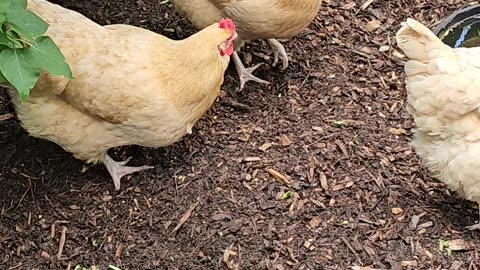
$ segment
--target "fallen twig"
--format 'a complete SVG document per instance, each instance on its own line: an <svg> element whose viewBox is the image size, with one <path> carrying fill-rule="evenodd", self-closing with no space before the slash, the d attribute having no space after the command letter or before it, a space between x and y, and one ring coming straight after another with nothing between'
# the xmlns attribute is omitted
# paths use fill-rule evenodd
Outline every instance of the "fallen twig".
<svg viewBox="0 0 480 270"><path fill-rule="evenodd" d="M60 259L62 255L64 247L66 241L66 237L67 227L63 227L62 230L59 245L59 249L57 255L57 259Z"/></svg>
<svg viewBox="0 0 480 270"><path fill-rule="evenodd" d="M243 111L250 111L250 107L247 105L239 102L233 99L228 97L225 97L221 99L221 103L235 109Z"/></svg>
<svg viewBox="0 0 480 270"><path fill-rule="evenodd" d="M287 186L290 186L290 180L285 176L277 171L273 169L266 169L267 172L275 179L283 184Z"/></svg>
<svg viewBox="0 0 480 270"><path fill-rule="evenodd" d="M117 258L121 258L120 257L124 249L124 245L122 244L120 244L117 248L115 253L115 257Z"/></svg>
<svg viewBox="0 0 480 270"><path fill-rule="evenodd" d="M199 203L197 200L197 202L191 205L189 209L182 217L175 228L173 229L172 234L176 233L181 227L190 217L193 212L198 205Z"/></svg>
<svg viewBox="0 0 480 270"><path fill-rule="evenodd" d="M367 2L366 0L362 6L361 5L361 10L364 10L368 8L375 0L367 0Z"/></svg>
<svg viewBox="0 0 480 270"><path fill-rule="evenodd" d="M4 121L9 119L13 117L13 114L12 113L8 113L6 114L0 115L0 121Z"/></svg>

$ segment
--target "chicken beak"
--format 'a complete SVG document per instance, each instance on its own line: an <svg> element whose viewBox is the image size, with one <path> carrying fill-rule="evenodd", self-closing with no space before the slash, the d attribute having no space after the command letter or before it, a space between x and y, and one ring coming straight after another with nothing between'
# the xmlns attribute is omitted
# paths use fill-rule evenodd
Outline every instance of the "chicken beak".
<svg viewBox="0 0 480 270"><path fill-rule="evenodd" d="M238 39L238 34L235 32L226 42L227 47L231 45L234 39L235 40L237 37Z"/></svg>

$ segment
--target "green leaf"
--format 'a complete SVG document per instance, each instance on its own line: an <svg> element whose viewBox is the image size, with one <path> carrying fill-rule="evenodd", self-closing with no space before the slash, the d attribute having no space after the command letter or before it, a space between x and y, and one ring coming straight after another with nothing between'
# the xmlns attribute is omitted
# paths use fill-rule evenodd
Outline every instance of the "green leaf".
<svg viewBox="0 0 480 270"><path fill-rule="evenodd" d="M11 3L10 7L12 8L12 7L16 9L21 9L25 10L27 6L27 0L15 0ZM0 0L1 1L3 0Z"/></svg>
<svg viewBox="0 0 480 270"><path fill-rule="evenodd" d="M39 17L34 13L26 9L19 4L18 5L17 0L12 3L7 14L6 19L11 27L22 37L26 39L31 42L35 38L41 36L45 33L48 28L48 24Z"/></svg>
<svg viewBox="0 0 480 270"><path fill-rule="evenodd" d="M0 45L9 47L13 49L25 48L24 47L24 45L19 38L18 34L11 30L12 31L0 32Z"/></svg>
<svg viewBox="0 0 480 270"><path fill-rule="evenodd" d="M293 195L293 192L292 191L288 191L283 194L282 195L280 198L281 200L285 200L289 198Z"/></svg>
<svg viewBox="0 0 480 270"><path fill-rule="evenodd" d="M0 25L1 26L4 24L6 16L5 14L1 14L0 12ZM0 26L0 33L1 32L3 32L2 26L1 28Z"/></svg>
<svg viewBox="0 0 480 270"><path fill-rule="evenodd" d="M12 29L5 32L6 36L6 37L9 41L8 45L7 43L6 45L9 47L13 49L18 49L26 47L20 36L20 35Z"/></svg>
<svg viewBox="0 0 480 270"><path fill-rule="evenodd" d="M0 44L3 45L8 46L10 43L10 41L8 37L7 38L7 33L5 32L0 32Z"/></svg>
<svg viewBox="0 0 480 270"><path fill-rule="evenodd" d="M32 43L30 47L25 49L24 54L30 63L35 67L41 68L53 75L59 76L63 76L69 79L73 79L72 72L70 68L66 62L63 55L54 42L50 37L42 36L35 39L34 43Z"/></svg>
<svg viewBox="0 0 480 270"><path fill-rule="evenodd" d="M2 15L6 15L9 9L11 4L11 0L0 0L0 14Z"/></svg>
<svg viewBox="0 0 480 270"><path fill-rule="evenodd" d="M448 241L447 241L440 239L439 241L442 246L446 248L450 247L449 246Z"/></svg>
<svg viewBox="0 0 480 270"><path fill-rule="evenodd" d="M0 32L2 32L2 33L6 31L7 23L6 24L4 20L4 22L0 27ZM3 19L5 20L5 18Z"/></svg>
<svg viewBox="0 0 480 270"><path fill-rule="evenodd" d="M39 76L39 70L32 66L27 60L22 51L26 49L18 49L16 50L7 48L3 50L0 54L0 71L5 77L8 81L19 93L22 101L25 101L29 94L31 89L33 88L37 81Z"/></svg>
<svg viewBox="0 0 480 270"><path fill-rule="evenodd" d="M7 81L7 80L0 71L0 84L1 84Z"/></svg>

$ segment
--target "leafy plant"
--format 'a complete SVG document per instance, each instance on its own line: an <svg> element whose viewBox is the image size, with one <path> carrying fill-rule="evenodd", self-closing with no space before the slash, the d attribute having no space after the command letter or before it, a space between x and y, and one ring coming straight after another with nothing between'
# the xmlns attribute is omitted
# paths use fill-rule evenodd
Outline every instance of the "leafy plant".
<svg viewBox="0 0 480 270"><path fill-rule="evenodd" d="M90 270L90 268L89 267L85 267L81 265L76 265L74 269L75 270Z"/></svg>
<svg viewBox="0 0 480 270"><path fill-rule="evenodd" d="M48 28L48 24L35 14L27 9L27 0L0 0L0 84L9 84L17 90L22 100L25 101L38 80L41 69L53 75L62 76L69 79L73 79L72 73L63 55L50 37L44 35Z"/></svg>
<svg viewBox="0 0 480 270"><path fill-rule="evenodd" d="M446 252L448 256L451 256L452 252L453 251L449 248L449 244L448 241L442 240L440 239L439 241L441 246Z"/></svg>
<svg viewBox="0 0 480 270"><path fill-rule="evenodd" d="M293 192L292 191L288 191L284 193L283 193L280 198L280 200L285 200L289 198L293 195Z"/></svg>

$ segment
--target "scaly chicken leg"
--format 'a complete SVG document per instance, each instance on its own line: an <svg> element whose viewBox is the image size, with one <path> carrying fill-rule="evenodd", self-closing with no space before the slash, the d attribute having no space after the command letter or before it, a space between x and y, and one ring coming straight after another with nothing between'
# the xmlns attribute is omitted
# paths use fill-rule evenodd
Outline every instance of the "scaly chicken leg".
<svg viewBox="0 0 480 270"><path fill-rule="evenodd" d="M233 56L233 59L237 72L240 82L240 86L239 90L243 89L247 81L254 81L260 83L266 84L270 84L270 82L261 79L253 75L252 72L258 68L258 67L263 64L261 63L249 68L245 68L240 58L239 57L237 52L234 52L232 56Z"/></svg>
<svg viewBox="0 0 480 270"><path fill-rule="evenodd" d="M240 86L239 90L243 89L247 81L253 81L265 84L269 84L270 82L261 79L257 77L252 74L258 67L262 65L261 63L249 68L245 68L238 55L236 51L233 55L234 62L240 82ZM282 70L285 70L288 66L289 63L285 48L280 42L275 39L267 39L270 45L274 51L274 60L272 66L274 67L278 64L278 60L281 59L282 61Z"/></svg>
<svg viewBox="0 0 480 270"><path fill-rule="evenodd" d="M111 176L113 180L115 188L115 190L120 190L120 181L123 176L142 171L147 169L151 169L155 167L152 166L142 166L138 167L124 166L125 165L130 161L132 157L130 157L123 161L119 162L115 161L107 154L105 154L104 163L104 164Z"/></svg>
<svg viewBox="0 0 480 270"><path fill-rule="evenodd" d="M288 57L286 53L286 51L284 47L280 42L275 39L268 39L268 41L270 45L274 51L274 62L273 60L272 66L275 67L278 62L279 58L281 59L283 64L281 69L284 70L288 67L289 63L288 61Z"/></svg>
<svg viewBox="0 0 480 270"><path fill-rule="evenodd" d="M469 230L480 230L480 202L477 202L477 203L479 206L479 219L477 224L465 227Z"/></svg>

